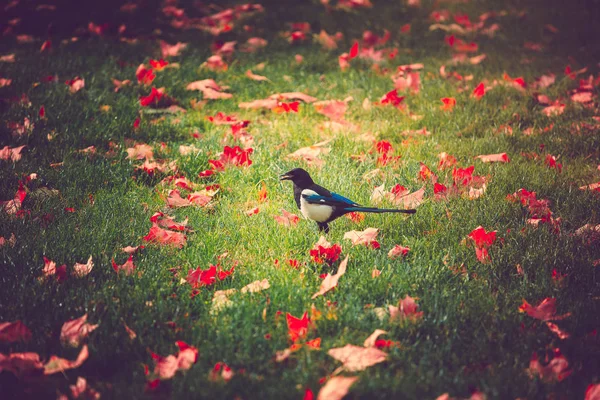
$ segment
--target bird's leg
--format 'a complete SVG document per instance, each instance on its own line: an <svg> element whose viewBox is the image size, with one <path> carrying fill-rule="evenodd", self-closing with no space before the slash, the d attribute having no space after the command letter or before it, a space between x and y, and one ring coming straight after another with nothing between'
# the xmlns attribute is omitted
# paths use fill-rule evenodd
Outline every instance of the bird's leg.
<svg viewBox="0 0 600 400"><path fill-rule="evenodd" d="M323 231L327 234L328 232L329 234L329 227L327 223L317 223L320 232Z"/></svg>

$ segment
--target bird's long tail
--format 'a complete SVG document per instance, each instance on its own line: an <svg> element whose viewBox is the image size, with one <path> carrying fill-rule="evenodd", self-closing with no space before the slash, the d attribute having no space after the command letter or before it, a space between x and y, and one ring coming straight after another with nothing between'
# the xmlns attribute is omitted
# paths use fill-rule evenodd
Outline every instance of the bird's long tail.
<svg viewBox="0 0 600 400"><path fill-rule="evenodd" d="M358 207L349 207L344 209L349 212L357 212L380 213L389 213L387 212L396 213L401 213L412 214L416 213L416 209L386 209L378 208Z"/></svg>

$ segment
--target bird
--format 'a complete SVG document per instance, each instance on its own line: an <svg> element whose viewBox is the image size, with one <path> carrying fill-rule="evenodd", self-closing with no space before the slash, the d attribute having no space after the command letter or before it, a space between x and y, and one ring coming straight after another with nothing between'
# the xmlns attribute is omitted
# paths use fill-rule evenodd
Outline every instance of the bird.
<svg viewBox="0 0 600 400"><path fill-rule="evenodd" d="M416 209L388 209L365 207L345 197L330 191L315 183L307 171L301 168L295 168L279 176L280 181L289 180L293 182L294 198L298 208L306 219L312 220L316 222L320 231L329 232L329 223L338 218L348 213L355 212L378 213L401 213L412 214L416 213Z"/></svg>

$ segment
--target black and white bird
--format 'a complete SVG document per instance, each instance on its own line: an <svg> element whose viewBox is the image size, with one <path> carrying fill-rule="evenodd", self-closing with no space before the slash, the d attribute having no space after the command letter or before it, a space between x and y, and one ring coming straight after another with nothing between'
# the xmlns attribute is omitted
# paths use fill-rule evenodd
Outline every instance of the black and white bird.
<svg viewBox="0 0 600 400"><path fill-rule="evenodd" d="M350 212L386 213L391 212L413 214L417 211L413 209L387 209L364 207L349 199L338 194L332 192L314 183L308 172L301 168L296 168L280 176L280 180L290 180L293 182L294 198L297 205L304 217L316 222L320 231L328 232L330 222Z"/></svg>

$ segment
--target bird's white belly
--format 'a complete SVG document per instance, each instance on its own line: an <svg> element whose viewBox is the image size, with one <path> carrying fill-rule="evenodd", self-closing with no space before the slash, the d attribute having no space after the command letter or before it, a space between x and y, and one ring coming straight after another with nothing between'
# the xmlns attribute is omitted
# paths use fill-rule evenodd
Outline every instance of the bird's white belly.
<svg viewBox="0 0 600 400"><path fill-rule="evenodd" d="M301 205L300 210L304 217L308 219L313 220L317 222L324 222L328 220L333 212L333 208L328 205L313 204L309 203L301 196L300 201ZM311 190L306 189L301 193L304 195L313 195L318 193Z"/></svg>

